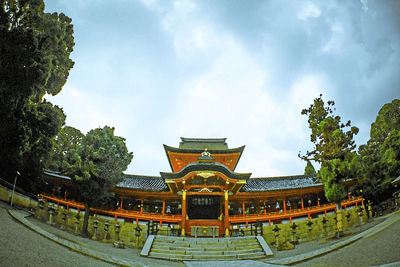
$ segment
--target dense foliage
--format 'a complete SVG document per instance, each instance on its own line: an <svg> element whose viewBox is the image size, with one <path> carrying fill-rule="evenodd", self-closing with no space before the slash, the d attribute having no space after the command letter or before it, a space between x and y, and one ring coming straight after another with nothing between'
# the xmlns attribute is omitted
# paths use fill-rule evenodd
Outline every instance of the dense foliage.
<svg viewBox="0 0 400 267"><path fill-rule="evenodd" d="M359 155L358 176L360 180L359 188L363 190L363 196L369 199L376 203L390 197L390 192L391 182L400 175L400 100L396 99L389 103L385 104L380 110L374 123L371 124L370 138L367 144L360 146L359 151Z"/></svg>
<svg viewBox="0 0 400 267"><path fill-rule="evenodd" d="M311 160L321 164L321 167L317 174L317 178L324 184L325 195L328 201L335 202L339 205L341 200L345 197L344 181L354 175L352 165L356 157L354 150L356 146L352 136L358 133L358 128L351 125L350 121L342 124L341 117L333 115L333 108L335 103L332 100L325 103L320 95L308 109L303 109L301 115L308 115L308 121L311 132L310 137L315 146L313 151L308 151L304 156L298 155L303 159L307 161Z"/></svg>
<svg viewBox="0 0 400 267"><path fill-rule="evenodd" d="M317 174L314 167L310 161L307 161L307 164L305 168L304 175L309 176L316 176Z"/></svg>
<svg viewBox="0 0 400 267"><path fill-rule="evenodd" d="M61 109L44 100L45 93L55 95L60 92L67 79L70 70L73 66L73 61L69 58L74 45L72 20L63 14L50 13L44 13L44 4L42 0L0 0L0 177L8 180L15 175L17 169L22 175L22 186L29 187L29 179L33 179L41 173L43 161L51 147L51 140L57 133L65 121L65 117Z"/></svg>
<svg viewBox="0 0 400 267"><path fill-rule="evenodd" d="M129 153L125 144L125 139L114 135L114 128L107 127L90 130L85 136L77 129L70 127L64 127L56 137L51 159L48 166L52 166L56 168L72 178L72 181L75 185L76 193L71 196L77 200L84 203L86 209L83 227L83 235L87 235L87 230L89 211L89 207L100 205L109 199L112 195L109 189L123 180L123 172L132 160L132 153Z"/></svg>

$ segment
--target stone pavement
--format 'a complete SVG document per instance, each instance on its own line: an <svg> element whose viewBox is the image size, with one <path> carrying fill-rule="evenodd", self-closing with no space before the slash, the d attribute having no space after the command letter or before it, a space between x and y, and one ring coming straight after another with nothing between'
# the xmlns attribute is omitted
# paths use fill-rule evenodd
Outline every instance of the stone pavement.
<svg viewBox="0 0 400 267"><path fill-rule="evenodd" d="M389 214L379 219L384 219L382 222L368 229L350 237L344 238L340 241L327 246L304 253L280 259L268 259L264 261L274 264L285 265L293 265L297 263L303 262L339 249L343 247L351 244L363 238L367 238L373 236L382 231L391 225L399 221L400 221L400 210L390 214ZM400 262L396 262L394 266L400 266Z"/></svg>
<svg viewBox="0 0 400 267"><path fill-rule="evenodd" d="M104 243L81 237L48 225L33 218L29 218L30 214L26 211L14 209L11 209L7 212L14 218L29 228L50 240L79 253L110 263L122 266L188 266L192 267L201 266L241 267L248 266L272 266L293 265L336 250L340 248L355 242L365 237L369 237L374 235L400 220L400 211L387 215L382 222L360 233L335 242L327 242L324 247L309 246L307 252L296 255L297 248L285 254L280 254L288 256L283 258L279 257L279 252L274 254L278 257L266 259L259 261L248 260L236 261L197 261L173 262L140 257L140 250L134 249L118 249L113 247L108 243ZM400 262L391 264L387 266L400 266Z"/></svg>

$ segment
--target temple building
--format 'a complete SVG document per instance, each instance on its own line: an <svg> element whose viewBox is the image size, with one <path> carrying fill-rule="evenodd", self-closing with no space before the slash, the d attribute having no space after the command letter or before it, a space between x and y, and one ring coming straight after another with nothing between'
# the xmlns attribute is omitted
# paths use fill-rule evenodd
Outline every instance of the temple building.
<svg viewBox="0 0 400 267"><path fill-rule="evenodd" d="M211 230L201 232L206 236L226 236L235 235L236 230L257 222L266 225L277 224L326 215L335 211L336 205L327 201L324 195L323 185L317 181L316 177L301 175L281 177L251 177L251 173L237 173L235 170L245 147L229 148L226 142L226 138L182 138L178 147L163 145L171 168L171 172L160 172L160 176L125 175L124 180L111 190L117 195L106 207L90 209L95 214L111 216L116 220L121 220L138 224L151 221L177 229L178 234L185 236L197 236L199 227ZM79 210L84 206L68 199L68 193L71 188L70 178L45 170L46 177L54 186L53 194L44 194L45 198L68 208L73 207ZM342 207L346 208L362 204L362 198L352 196L348 192L348 198L342 202ZM351 180L345 183L347 191L351 185Z"/></svg>

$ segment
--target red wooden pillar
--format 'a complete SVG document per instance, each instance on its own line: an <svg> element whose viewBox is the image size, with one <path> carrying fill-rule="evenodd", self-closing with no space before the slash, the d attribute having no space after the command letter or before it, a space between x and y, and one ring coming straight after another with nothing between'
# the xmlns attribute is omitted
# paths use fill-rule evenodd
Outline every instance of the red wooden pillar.
<svg viewBox="0 0 400 267"><path fill-rule="evenodd" d="M242 201L242 213L244 217L245 215L245 204L243 199Z"/></svg>
<svg viewBox="0 0 400 267"><path fill-rule="evenodd" d="M304 206L303 197L301 197L301 209L304 210Z"/></svg>
<svg viewBox="0 0 400 267"><path fill-rule="evenodd" d="M350 197L350 192L348 192L348 200L352 199Z"/></svg>
<svg viewBox="0 0 400 267"><path fill-rule="evenodd" d="M263 203L264 207L264 215L266 215L266 204L264 199Z"/></svg>
<svg viewBox="0 0 400 267"><path fill-rule="evenodd" d="M228 190L226 190L224 191L225 201L225 213L224 220L225 236L228 237L229 235L229 207L228 194Z"/></svg>
<svg viewBox="0 0 400 267"><path fill-rule="evenodd" d="M123 197L121 196L120 206L120 210L123 210Z"/></svg>
<svg viewBox="0 0 400 267"><path fill-rule="evenodd" d="M320 206L320 204L319 197L317 197L317 204L319 208Z"/></svg>
<svg viewBox="0 0 400 267"><path fill-rule="evenodd" d="M283 202L283 212L286 213L286 200L284 197Z"/></svg>
<svg viewBox="0 0 400 267"><path fill-rule="evenodd" d="M165 200L163 200L162 213L163 217L165 214Z"/></svg>
<svg viewBox="0 0 400 267"><path fill-rule="evenodd" d="M186 216L186 190L184 190L186 189L182 190L182 215L181 236L185 236L185 232Z"/></svg>
<svg viewBox="0 0 400 267"><path fill-rule="evenodd" d="M140 210L140 214L144 213L143 212L143 198L141 201Z"/></svg>
<svg viewBox="0 0 400 267"><path fill-rule="evenodd" d="M66 200L67 192L65 189L64 196L64 200Z"/></svg>

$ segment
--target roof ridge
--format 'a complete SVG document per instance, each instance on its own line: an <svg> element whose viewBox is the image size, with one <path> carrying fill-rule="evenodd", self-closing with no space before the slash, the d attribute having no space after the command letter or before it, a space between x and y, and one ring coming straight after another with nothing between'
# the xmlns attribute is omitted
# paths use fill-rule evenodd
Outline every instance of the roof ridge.
<svg viewBox="0 0 400 267"><path fill-rule="evenodd" d="M270 180L275 179L294 179L302 177L303 178L314 178L317 176L307 175L301 174L303 175L297 175L281 176L264 177L251 177L251 179L272 179Z"/></svg>

